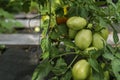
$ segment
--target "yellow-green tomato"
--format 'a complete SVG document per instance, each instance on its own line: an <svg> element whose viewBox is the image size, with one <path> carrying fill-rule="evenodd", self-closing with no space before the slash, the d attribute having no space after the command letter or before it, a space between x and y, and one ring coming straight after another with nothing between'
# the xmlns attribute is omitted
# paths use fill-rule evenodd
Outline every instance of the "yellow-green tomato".
<svg viewBox="0 0 120 80"><path fill-rule="evenodd" d="M85 29L80 30L76 35L75 38L75 45L77 46L82 50L83 50L89 47L92 41L92 34L91 30Z"/></svg>
<svg viewBox="0 0 120 80"><path fill-rule="evenodd" d="M93 40L92 45L97 48L100 49L102 49L104 46L105 41L101 35L97 33L96 33L94 34L93 35Z"/></svg>
<svg viewBox="0 0 120 80"><path fill-rule="evenodd" d="M104 74L105 78L104 76L104 80L110 80L109 72L107 71L105 71Z"/></svg>
<svg viewBox="0 0 120 80"><path fill-rule="evenodd" d="M75 36L78 31L71 29L69 29L69 37L70 39L74 39Z"/></svg>
<svg viewBox="0 0 120 80"><path fill-rule="evenodd" d="M79 30L84 28L87 24L87 23L86 19L82 18L83 17L74 16L72 17L70 17L67 21L67 23L66 23L68 27L74 30Z"/></svg>
<svg viewBox="0 0 120 80"><path fill-rule="evenodd" d="M105 28L100 31L100 35L105 39L103 40L107 40L109 34L109 30L106 28Z"/></svg>
<svg viewBox="0 0 120 80"><path fill-rule="evenodd" d="M88 77L90 73L90 68L91 70L90 65L86 60L82 59L83 60L79 60L76 64L75 63L72 69L72 73L73 77L74 80L84 80L88 78L86 77Z"/></svg>

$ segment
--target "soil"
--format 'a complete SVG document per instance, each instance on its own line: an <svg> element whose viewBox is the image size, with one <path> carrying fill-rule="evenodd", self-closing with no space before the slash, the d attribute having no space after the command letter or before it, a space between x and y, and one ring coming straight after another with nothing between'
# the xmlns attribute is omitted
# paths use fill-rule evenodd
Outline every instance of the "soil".
<svg viewBox="0 0 120 80"><path fill-rule="evenodd" d="M7 46L3 51L0 57L0 80L31 80L31 75L32 77L33 72L37 65L39 60L38 56L40 53L40 49L36 48L39 46L20 46L22 47L18 46L20 47L16 46Z"/></svg>

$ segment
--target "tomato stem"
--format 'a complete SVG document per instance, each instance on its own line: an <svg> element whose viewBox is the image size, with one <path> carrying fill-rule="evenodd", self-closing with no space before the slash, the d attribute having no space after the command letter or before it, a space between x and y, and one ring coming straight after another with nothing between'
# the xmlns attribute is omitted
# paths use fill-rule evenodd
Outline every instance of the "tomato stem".
<svg viewBox="0 0 120 80"><path fill-rule="evenodd" d="M74 52L68 52L70 53L66 53L58 55L57 55L48 61L50 62L54 59L59 57L72 54L77 54Z"/></svg>

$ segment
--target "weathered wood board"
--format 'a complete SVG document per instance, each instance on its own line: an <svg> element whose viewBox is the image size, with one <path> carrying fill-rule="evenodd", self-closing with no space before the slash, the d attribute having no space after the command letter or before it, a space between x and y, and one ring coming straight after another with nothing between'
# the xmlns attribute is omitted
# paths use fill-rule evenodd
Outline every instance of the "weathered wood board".
<svg viewBox="0 0 120 80"><path fill-rule="evenodd" d="M40 43L40 34L0 34L0 44L11 45L39 45ZM112 32L111 32L108 37L107 43L113 45L115 44L113 38L113 36ZM120 33L118 33L119 38L120 40ZM120 44L120 41L119 42Z"/></svg>
<svg viewBox="0 0 120 80"><path fill-rule="evenodd" d="M0 34L0 44L7 45L39 45L40 41L40 34Z"/></svg>
<svg viewBox="0 0 120 80"><path fill-rule="evenodd" d="M16 19L16 21L21 23L23 26L21 27L28 28L32 28L40 26L40 19ZM19 25L18 27L20 28ZM17 27L16 25L15 27Z"/></svg>

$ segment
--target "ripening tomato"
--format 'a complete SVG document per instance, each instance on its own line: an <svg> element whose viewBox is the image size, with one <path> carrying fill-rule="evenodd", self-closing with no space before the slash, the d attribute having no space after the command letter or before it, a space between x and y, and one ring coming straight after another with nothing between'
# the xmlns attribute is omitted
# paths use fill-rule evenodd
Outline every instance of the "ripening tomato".
<svg viewBox="0 0 120 80"><path fill-rule="evenodd" d="M71 29L69 29L69 37L70 39L74 39L74 38L78 31Z"/></svg>
<svg viewBox="0 0 120 80"><path fill-rule="evenodd" d="M109 33L109 32L108 28L104 28L100 31L100 35L105 39L103 40L107 40Z"/></svg>
<svg viewBox="0 0 120 80"><path fill-rule="evenodd" d="M83 80L87 79L88 75L89 77L91 66L90 68L90 64L84 59L80 60L76 63L74 65L72 69L72 73L73 77L74 80Z"/></svg>
<svg viewBox="0 0 120 80"><path fill-rule="evenodd" d="M77 46L82 50L86 49L87 48L91 45L92 41L92 34L91 30L85 29L80 30L76 35L75 38L75 45Z"/></svg>
<svg viewBox="0 0 120 80"><path fill-rule="evenodd" d="M104 39L100 34L96 33L94 34L93 35L93 40L92 45L97 48L100 49L102 49L104 46L105 40Z"/></svg>
<svg viewBox="0 0 120 80"><path fill-rule="evenodd" d="M75 30L79 30L84 28L87 24L87 23L86 19L82 18L83 17L74 16L72 17L70 17L67 21L67 26L72 29Z"/></svg>

